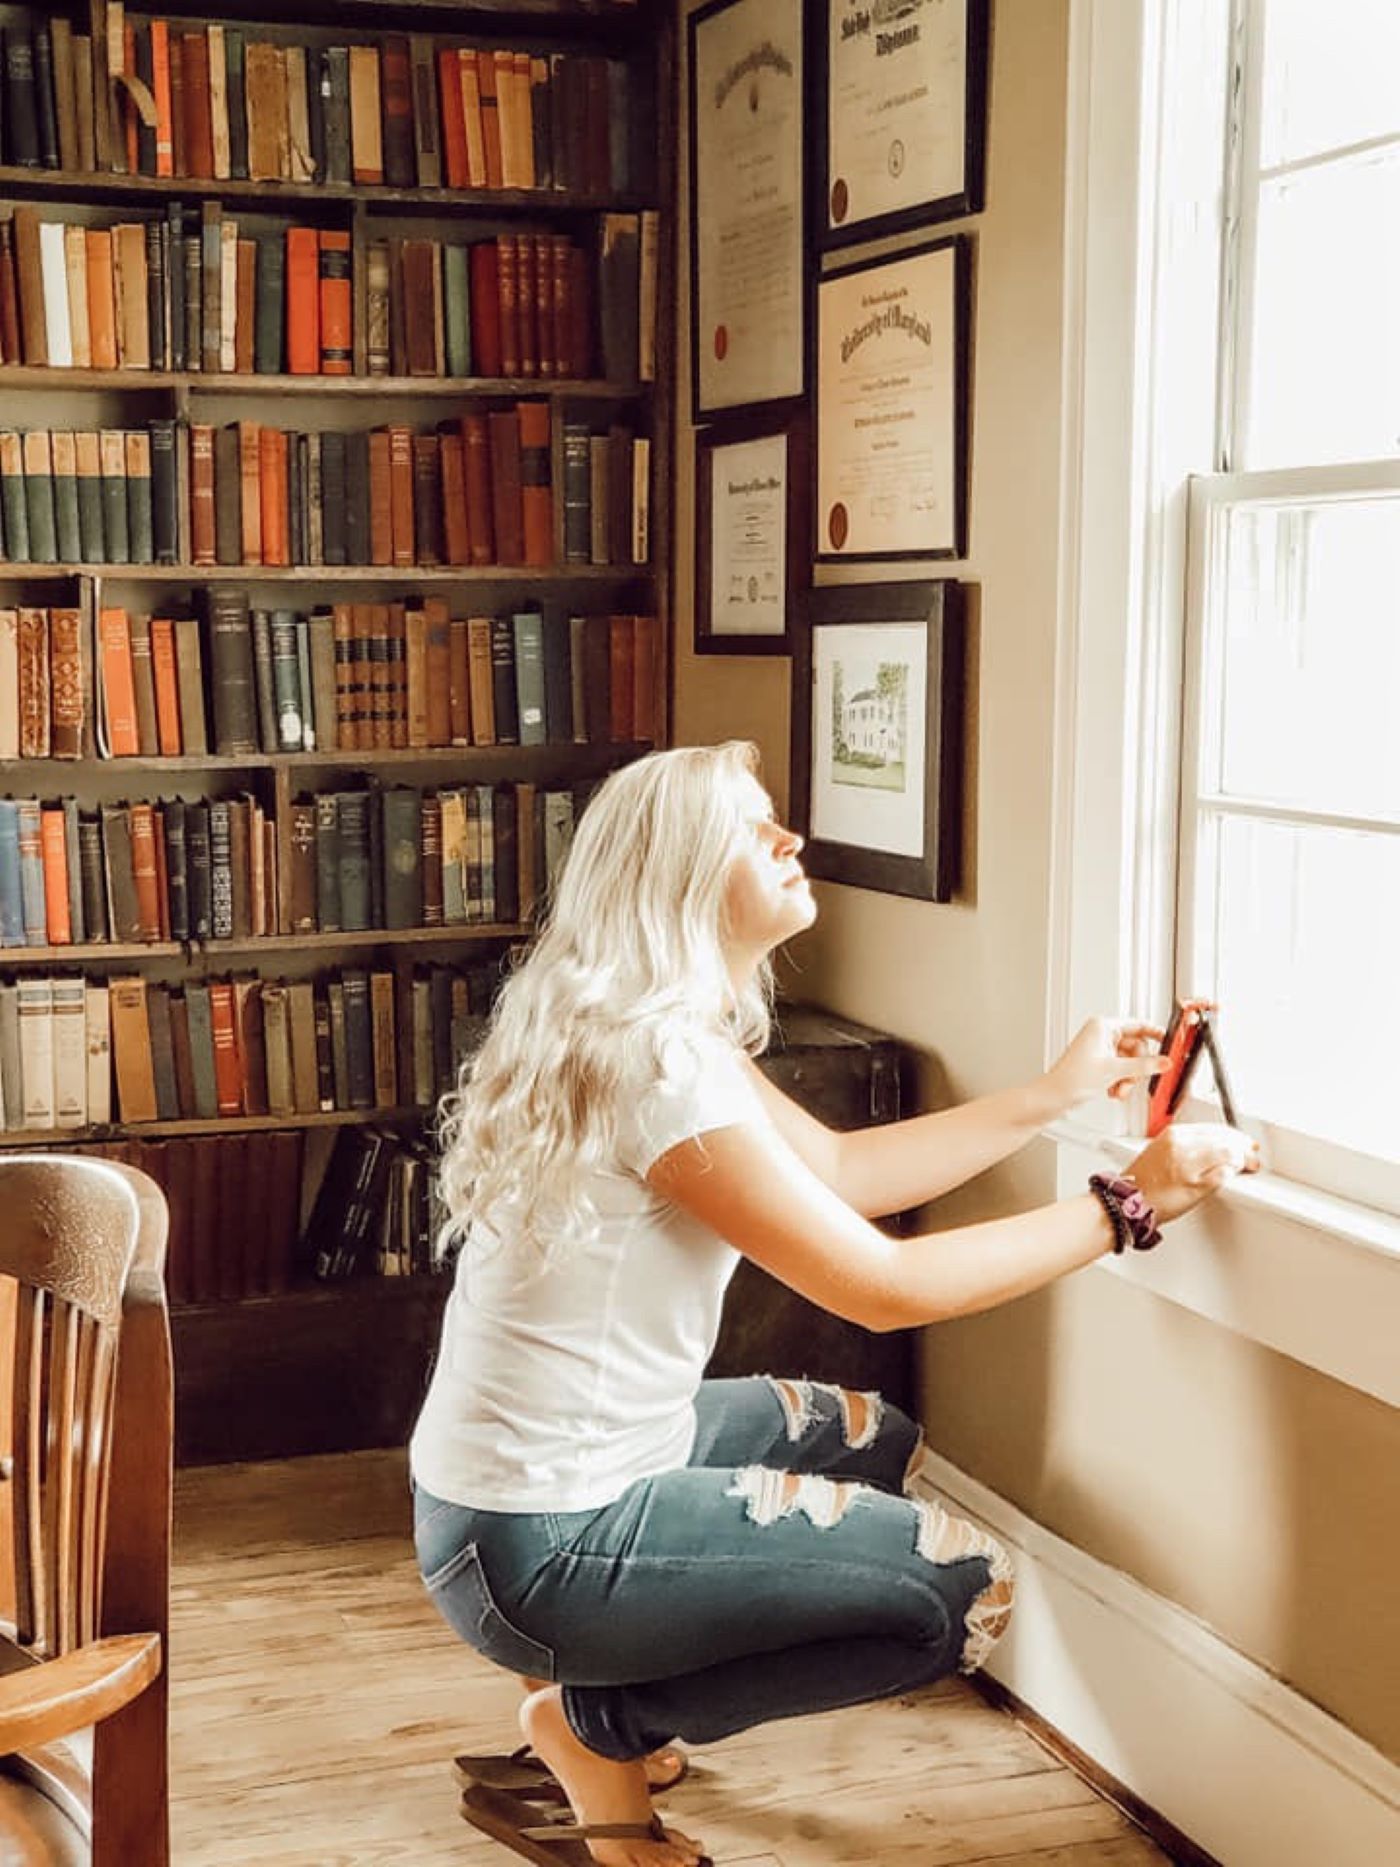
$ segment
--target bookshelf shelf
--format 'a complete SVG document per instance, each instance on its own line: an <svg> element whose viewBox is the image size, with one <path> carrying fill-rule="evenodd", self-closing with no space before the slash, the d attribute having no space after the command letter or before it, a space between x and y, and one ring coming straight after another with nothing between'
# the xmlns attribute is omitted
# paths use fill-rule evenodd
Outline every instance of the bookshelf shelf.
<svg viewBox="0 0 1400 1867"><path fill-rule="evenodd" d="M0 563L0 583L55 581L82 576L118 581L173 583L285 583L372 586L491 584L617 583L653 577L652 565L557 565L541 568L510 565L470 566L288 566L250 565L54 564Z"/></svg>
<svg viewBox="0 0 1400 1867"><path fill-rule="evenodd" d="M44 964L85 964L97 962L146 960L201 955L216 959L221 955L247 952L263 954L278 951L334 952L390 946L447 946L523 937L531 930L520 923L483 923L399 930L379 929L296 935L285 934L194 942L187 947L179 942L87 942L48 947L11 947L0 950L0 963Z"/></svg>
<svg viewBox="0 0 1400 1867"><path fill-rule="evenodd" d="M567 854L577 813L598 778L669 740L676 245L677 11L661 0L226 0L119 12L99 0L48 10L25 0L5 11L5 50L32 42L34 110L9 65L0 140L0 294L18 315L0 334L0 906L6 938L110 930L115 940L0 948L0 1150L93 1148L137 1160L168 1193L180 1459L266 1457L403 1441L451 1278L362 1275L374 1261L423 1265L433 1221L432 1119ZM356 1276L307 1284L292 1245L359 1149L373 1151L373 1238L355 1232ZM241 928L473 911L500 921L182 941L135 941L142 927L228 927L226 885ZM381 558L395 549L455 563L194 563L238 553ZM153 748L310 742L322 750L160 755ZM119 72L143 78L157 106L147 121ZM266 1107L311 1113L198 1117L213 1106ZM294 179L327 174L391 174L394 184ZM239 368L117 368L135 358ZM488 176L571 186L468 188ZM468 563L474 545L517 562ZM522 729L545 744L492 744Z"/></svg>
<svg viewBox="0 0 1400 1867"><path fill-rule="evenodd" d="M170 200L223 200L272 209L295 204L363 204L371 213L381 209L400 214L460 215L465 212L487 218L594 215L606 211L637 211L657 205L650 197L614 194L584 194L555 190L463 190L419 187L405 188L317 182L261 181L70 172L0 165L0 190L7 198L37 200L80 194L85 201L118 205Z"/></svg>
<svg viewBox="0 0 1400 1867"><path fill-rule="evenodd" d="M402 1123L421 1119L427 1111L414 1105L385 1108L364 1108L272 1116L246 1116L171 1120L136 1123L113 1123L98 1127L35 1129L0 1133L0 1150L133 1138L151 1138L230 1134L287 1129L337 1128L352 1125Z"/></svg>
<svg viewBox="0 0 1400 1867"><path fill-rule="evenodd" d="M557 401L623 401L648 393L652 385L591 379L365 376L300 375L124 369L100 370L3 364L0 368L0 394L7 390L117 390L139 392L173 389L187 390L193 397L232 396L281 397L290 396L432 398L510 396Z"/></svg>

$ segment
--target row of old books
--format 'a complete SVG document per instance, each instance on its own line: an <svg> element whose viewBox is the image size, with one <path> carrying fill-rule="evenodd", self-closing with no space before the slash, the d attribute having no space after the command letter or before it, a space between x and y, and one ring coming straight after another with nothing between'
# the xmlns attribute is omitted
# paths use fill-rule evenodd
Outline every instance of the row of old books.
<svg viewBox="0 0 1400 1867"><path fill-rule="evenodd" d="M533 54L504 49L445 46L421 34L353 44L269 43L235 27L127 16L119 0L106 0L107 34L95 43L62 18L7 24L4 35L5 98L3 156L13 164L85 173L100 169L154 175L417 187L561 189L602 193L634 185L627 67L621 61L573 53ZM107 98L107 75L135 81Z"/></svg>
<svg viewBox="0 0 1400 1867"><path fill-rule="evenodd" d="M358 1274L421 1275L443 1268L435 1248L447 1215L441 1200L438 1158L426 1144L379 1125L345 1128L338 1134L300 1244L300 1266L317 1278L341 1278Z"/></svg>
<svg viewBox="0 0 1400 1867"><path fill-rule="evenodd" d="M208 202L188 235L182 204L171 203L165 216L102 227L46 216L22 205L0 222L0 361L36 366L144 371L161 369L347 375L352 369L351 235L345 231L292 226L260 239L242 236L242 224Z"/></svg>
<svg viewBox="0 0 1400 1867"><path fill-rule="evenodd" d="M311 610L249 608L247 590L220 585L206 594L204 622L194 614L144 618L114 606L101 609L97 625L97 747L103 757L204 756L212 746L217 755L505 745L654 743L657 737L657 618L637 615L566 616L553 608L452 618L445 598L413 596L385 603L340 604ZM33 652L18 666L18 707L25 718L54 708L33 689L43 671ZM65 741L82 742L81 667ZM0 612L0 674L5 663L5 617L38 618L43 611ZM40 741L15 732L21 748ZM29 627L26 641L43 639Z"/></svg>
<svg viewBox="0 0 1400 1867"><path fill-rule="evenodd" d="M257 234L215 202L205 202L191 221L181 203L171 202L162 216L97 227L19 206L0 220L0 363L101 370L532 378L606 377L621 383L654 378L658 228L654 211L603 215L595 255L565 234L512 232L469 243L405 237L366 239L342 230L293 226ZM356 300L362 300L365 331L355 331Z"/></svg>
<svg viewBox="0 0 1400 1867"><path fill-rule="evenodd" d="M175 563L179 552L175 422L158 419L139 429L74 432L60 430L0 431L0 559L16 563Z"/></svg>
<svg viewBox="0 0 1400 1867"><path fill-rule="evenodd" d="M21 976L0 984L0 1123L6 1131L79 1130L111 1124L308 1114L432 1105L453 1086L460 1063L477 1044L499 980L499 966L483 961L466 968L434 965L407 973L349 968L321 979L286 982L249 976L188 981L178 989L135 975L92 980L79 976Z"/></svg>
<svg viewBox="0 0 1400 1867"><path fill-rule="evenodd" d="M0 762L25 758L77 759L82 756L85 714L81 610L69 607L0 608Z"/></svg>
<svg viewBox="0 0 1400 1867"><path fill-rule="evenodd" d="M0 947L258 940L285 931L298 935L530 922L558 871L589 788L553 789L523 782L499 786L481 784L430 790L400 786L327 792L291 804L286 912L280 906L276 820L255 797L142 800L83 810L76 799L0 798Z"/></svg>
<svg viewBox="0 0 1400 1867"><path fill-rule="evenodd" d="M121 1161L148 1174L165 1194L168 1210L166 1281L172 1307L273 1296L289 1291L299 1276L298 1242L304 1157L304 1131L287 1128L232 1133L83 1142L78 1149L83 1154Z"/></svg>
<svg viewBox="0 0 1400 1867"><path fill-rule="evenodd" d="M399 423L350 433L299 434L249 421L190 425L191 539L193 564L360 564L427 567L497 563L547 569L555 560L549 404L527 401L465 416L425 434Z"/></svg>
<svg viewBox="0 0 1400 1867"><path fill-rule="evenodd" d="M274 819L253 796L104 803L95 810L83 810L76 799L0 798L0 946L50 947L107 942L121 943L260 938L278 932L277 854Z"/></svg>

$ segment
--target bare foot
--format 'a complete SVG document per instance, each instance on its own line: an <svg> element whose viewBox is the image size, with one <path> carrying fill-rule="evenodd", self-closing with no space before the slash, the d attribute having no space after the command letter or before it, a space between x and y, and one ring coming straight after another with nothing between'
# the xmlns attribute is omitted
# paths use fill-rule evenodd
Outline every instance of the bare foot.
<svg viewBox="0 0 1400 1867"><path fill-rule="evenodd" d="M631 1823L645 1825L654 1820L646 1773L641 1761L621 1763L600 1756L581 1743L567 1722L559 1686L547 1686L528 1697L520 1711L520 1726L528 1741L562 1783L578 1823L584 1824ZM700 1844L669 1828L663 1840L600 1840L588 1843L590 1853L600 1867L697 1867L704 1854Z"/></svg>
<svg viewBox="0 0 1400 1867"><path fill-rule="evenodd" d="M652 1752L643 1760L648 1784L653 1791L664 1791L674 1786L686 1774L687 1760L684 1752L675 1746L666 1746ZM520 1683L527 1696L545 1689L550 1682L520 1674Z"/></svg>

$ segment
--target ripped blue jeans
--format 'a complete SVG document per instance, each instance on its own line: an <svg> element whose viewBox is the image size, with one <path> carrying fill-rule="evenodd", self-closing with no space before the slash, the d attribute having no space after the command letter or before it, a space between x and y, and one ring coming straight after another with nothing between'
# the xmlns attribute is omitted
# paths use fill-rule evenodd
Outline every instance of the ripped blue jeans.
<svg viewBox="0 0 1400 1867"><path fill-rule="evenodd" d="M584 1745L611 1759L633 1759L675 1739L705 1744L766 1721L886 1698L981 1662L1010 1617L1012 1582L1007 1555L985 1532L950 1515L936 1502L903 1494L922 1451L918 1427L879 1397L803 1382L758 1378L704 1382L696 1399L698 1431L689 1466L635 1482L611 1505L580 1512L517 1514L470 1509L415 1492L415 1539L425 1583L450 1626L476 1650L507 1669L563 1684L566 1715Z"/></svg>

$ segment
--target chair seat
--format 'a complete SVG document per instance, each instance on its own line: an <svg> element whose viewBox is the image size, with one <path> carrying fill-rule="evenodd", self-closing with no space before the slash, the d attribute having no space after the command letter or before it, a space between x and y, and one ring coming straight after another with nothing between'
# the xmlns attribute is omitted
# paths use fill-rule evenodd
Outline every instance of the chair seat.
<svg viewBox="0 0 1400 1867"><path fill-rule="evenodd" d="M17 1759L0 1759L0 1859L6 1867L88 1867L91 1857L88 1841L77 1825L39 1787L10 1773Z"/></svg>

